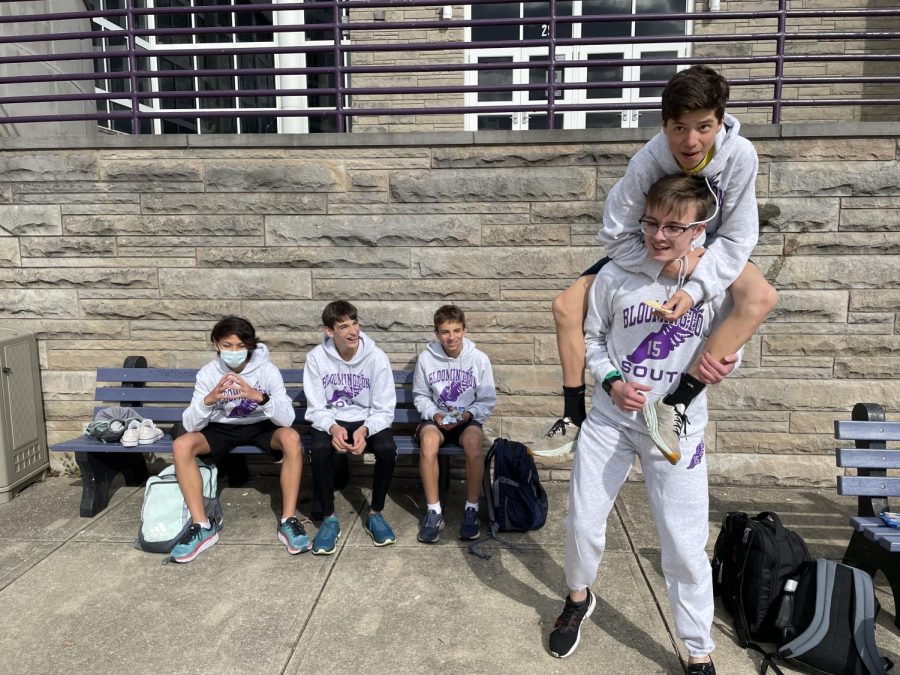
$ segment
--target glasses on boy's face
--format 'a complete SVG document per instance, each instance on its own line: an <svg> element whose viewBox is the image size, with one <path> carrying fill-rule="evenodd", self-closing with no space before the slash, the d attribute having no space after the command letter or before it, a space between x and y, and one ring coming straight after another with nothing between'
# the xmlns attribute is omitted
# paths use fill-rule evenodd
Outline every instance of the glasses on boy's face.
<svg viewBox="0 0 900 675"><path fill-rule="evenodd" d="M687 225L677 224L667 224L661 226L657 223L643 216L639 221L641 232L647 236L653 236L660 230L665 238L669 240L675 240L686 231L693 229L697 223Z"/></svg>

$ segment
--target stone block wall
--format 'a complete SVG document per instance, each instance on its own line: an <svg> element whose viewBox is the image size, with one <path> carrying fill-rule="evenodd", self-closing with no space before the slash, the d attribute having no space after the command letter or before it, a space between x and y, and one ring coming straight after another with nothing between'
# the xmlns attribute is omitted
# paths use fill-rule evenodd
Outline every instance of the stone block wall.
<svg viewBox="0 0 900 675"><path fill-rule="evenodd" d="M340 296L358 305L363 326L387 352L396 368L409 368L431 335L431 316L439 304L455 301L468 313L471 336L493 361L500 398L487 432L524 440L534 438L561 411L560 378L550 301L603 252L595 240L606 194L648 135L647 129L473 134L147 137L8 139L0 149L0 321L4 327L38 334L48 433L51 443L78 435L93 408L94 370L142 353L156 367L198 367L211 358L208 331L223 313L240 313L254 322L281 367L298 367L321 336L318 317L325 303ZM832 484L834 475L832 423L859 401L881 402L895 419L900 403L900 125L882 124L746 127L759 152L760 241L753 258L782 294L779 308L747 346L742 370L711 392L710 465L714 481L759 484Z"/></svg>

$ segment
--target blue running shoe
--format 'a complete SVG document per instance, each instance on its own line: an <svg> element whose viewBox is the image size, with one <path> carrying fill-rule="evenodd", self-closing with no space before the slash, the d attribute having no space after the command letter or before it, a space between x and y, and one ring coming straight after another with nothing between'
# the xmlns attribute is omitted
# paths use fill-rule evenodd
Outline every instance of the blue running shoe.
<svg viewBox="0 0 900 675"><path fill-rule="evenodd" d="M465 508L464 519L459 529L459 539L464 540L474 540L480 538L479 515L478 510L471 507Z"/></svg>
<svg viewBox="0 0 900 675"><path fill-rule="evenodd" d="M193 523L177 545L171 550L170 559L178 563L187 563L195 559L198 555L212 546L219 540L218 529L215 522L211 521L210 529L202 528L198 523Z"/></svg>
<svg viewBox="0 0 900 675"><path fill-rule="evenodd" d="M331 555L336 549L336 544L340 535L340 527L338 519L334 516L328 516L323 522L315 537L312 549L313 554L318 555Z"/></svg>
<svg viewBox="0 0 900 675"><path fill-rule="evenodd" d="M417 536L418 541L424 543L435 543L439 540L440 532L444 527L444 521L442 515L433 510L429 510L423 520Z"/></svg>
<svg viewBox="0 0 900 675"><path fill-rule="evenodd" d="M284 522L279 524L277 532L277 537L280 542L285 545L289 554L296 555L310 550L311 546L309 537L302 525L296 517L290 517Z"/></svg>
<svg viewBox="0 0 900 675"><path fill-rule="evenodd" d="M377 513L366 516L365 529L372 539L375 546L384 546L392 544L396 541L396 537L392 529L383 517L381 513Z"/></svg>

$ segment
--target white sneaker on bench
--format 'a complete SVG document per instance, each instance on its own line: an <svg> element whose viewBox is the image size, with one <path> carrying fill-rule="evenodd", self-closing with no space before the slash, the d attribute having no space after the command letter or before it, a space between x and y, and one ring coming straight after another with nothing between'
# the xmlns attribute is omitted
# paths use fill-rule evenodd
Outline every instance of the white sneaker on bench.
<svg viewBox="0 0 900 675"><path fill-rule="evenodd" d="M136 447L139 443L141 423L136 420L131 420L120 441L122 446L127 447Z"/></svg>
<svg viewBox="0 0 900 675"><path fill-rule="evenodd" d="M153 421L149 419L144 419L141 423L139 428L138 441L140 445L148 445L159 441L165 433L157 427L155 425Z"/></svg>

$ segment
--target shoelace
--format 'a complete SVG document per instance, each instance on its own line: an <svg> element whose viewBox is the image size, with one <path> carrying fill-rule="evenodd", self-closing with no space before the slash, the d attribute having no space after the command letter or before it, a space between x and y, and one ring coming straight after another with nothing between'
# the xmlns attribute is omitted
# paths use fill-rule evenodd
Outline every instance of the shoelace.
<svg viewBox="0 0 900 675"><path fill-rule="evenodd" d="M569 600L567 599L563 612L557 620L554 629L558 629L561 627L565 627L572 628L576 625L577 613L581 606L577 606Z"/></svg>
<svg viewBox="0 0 900 675"><path fill-rule="evenodd" d="M429 511L426 517L425 527L438 527L438 524L442 516L433 511Z"/></svg>
<svg viewBox="0 0 900 675"><path fill-rule="evenodd" d="M190 526L188 530L182 538L179 543L182 544L186 544L190 543L194 539L200 537L200 532L201 528L199 524L195 523Z"/></svg>
<svg viewBox="0 0 900 675"><path fill-rule="evenodd" d="M688 417L685 411L680 410L678 406L674 406L674 428L676 435L680 437L684 432L689 423Z"/></svg>
<svg viewBox="0 0 900 675"><path fill-rule="evenodd" d="M383 518L380 514L375 514L371 516L370 525L370 530L375 531L384 531L386 527L386 524Z"/></svg>
<svg viewBox="0 0 900 675"><path fill-rule="evenodd" d="M566 423L564 419L558 419L547 433L546 436L550 438L560 434L564 435L566 428Z"/></svg>
<svg viewBox="0 0 900 675"><path fill-rule="evenodd" d="M304 530L299 522L296 518L289 518L284 524L288 526L292 535L295 536L301 536L306 534Z"/></svg>
<svg viewBox="0 0 900 675"><path fill-rule="evenodd" d="M323 523L320 532L324 532L323 536L331 538L335 536L338 525L335 521L327 521Z"/></svg>
<svg viewBox="0 0 900 675"><path fill-rule="evenodd" d="M478 513L475 509L469 508L465 510L464 519L464 523L467 525L473 524L477 521Z"/></svg>

